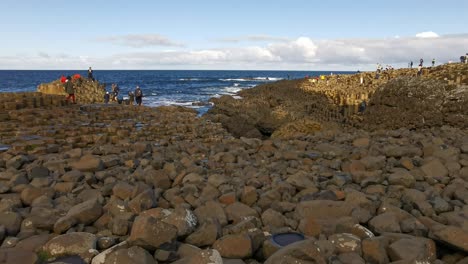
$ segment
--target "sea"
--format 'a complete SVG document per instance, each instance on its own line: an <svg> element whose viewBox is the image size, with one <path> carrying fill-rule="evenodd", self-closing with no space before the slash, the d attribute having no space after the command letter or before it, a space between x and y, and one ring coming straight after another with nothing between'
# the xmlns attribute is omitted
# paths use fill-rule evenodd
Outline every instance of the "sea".
<svg viewBox="0 0 468 264"><path fill-rule="evenodd" d="M106 84L106 88L109 92L113 83L117 84L120 88L121 94L124 98L139 85L144 93L143 104L149 106L157 106L178 105L196 109L201 116L211 108L210 98L226 95L236 96L239 91L251 88L261 84L287 79L296 79L323 75L338 74L348 74L352 72L308 71L247 71L217 70L94 70L94 77L100 82ZM15 92L36 91L39 84L46 83L59 79L62 75L67 76L77 74L87 77L87 71L59 70L0 70L0 92Z"/></svg>

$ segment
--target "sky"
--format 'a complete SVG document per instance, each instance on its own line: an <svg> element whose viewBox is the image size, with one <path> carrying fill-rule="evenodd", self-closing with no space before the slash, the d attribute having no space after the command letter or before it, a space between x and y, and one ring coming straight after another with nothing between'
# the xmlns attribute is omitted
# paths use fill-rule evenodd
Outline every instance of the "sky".
<svg viewBox="0 0 468 264"><path fill-rule="evenodd" d="M427 64L434 58L438 64L458 60L460 56L468 52L468 0L394 0L390 1L308 0L247 0L226 1L218 0L140 0L129 1L87 0L74 1L54 0L0 0L0 69L86 69L91 66L96 70L109 69L133 69L268 70L374 70L377 63L405 68L412 59L416 65L422 57Z"/></svg>

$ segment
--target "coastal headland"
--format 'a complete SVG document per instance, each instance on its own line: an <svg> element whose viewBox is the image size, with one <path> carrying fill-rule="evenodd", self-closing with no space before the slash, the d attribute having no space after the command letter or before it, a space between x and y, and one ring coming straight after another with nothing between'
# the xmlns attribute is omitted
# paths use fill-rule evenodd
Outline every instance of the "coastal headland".
<svg viewBox="0 0 468 264"><path fill-rule="evenodd" d="M350 75L335 75L317 79L284 80L241 91L237 97L225 96L211 100L215 106L201 118L194 109L171 106L153 108L99 103L105 91L97 83L84 82L76 105L67 103L59 84L55 83L41 85L38 93L0 93L0 263L180 263L438 263L467 263L468 248L468 64L447 64L424 69L422 76L416 77L416 69L401 69L382 72L377 80L375 71Z"/></svg>

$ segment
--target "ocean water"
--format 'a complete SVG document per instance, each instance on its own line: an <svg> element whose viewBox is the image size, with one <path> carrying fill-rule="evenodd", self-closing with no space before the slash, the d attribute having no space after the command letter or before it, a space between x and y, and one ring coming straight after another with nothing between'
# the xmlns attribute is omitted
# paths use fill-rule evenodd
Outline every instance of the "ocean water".
<svg viewBox="0 0 468 264"><path fill-rule="evenodd" d="M225 95L234 95L242 89L248 89L260 84L286 79L296 79L308 76L330 75L331 71L220 71L192 70L188 71L180 70L108 70L104 71L94 70L94 77L100 82L106 84L106 89L110 91L112 82L118 84L122 94L125 98L129 91L133 91L137 85L141 87L144 94L143 104L150 106L175 105L185 106L197 109L200 114L205 113L211 106L208 102L210 98ZM86 71L68 71L46 70L42 71L32 70L28 71L20 70L2 70L0 74L0 92L36 91L38 84L50 82L59 78L63 75L72 75L77 73L87 77ZM346 74L350 72L332 72L336 74Z"/></svg>

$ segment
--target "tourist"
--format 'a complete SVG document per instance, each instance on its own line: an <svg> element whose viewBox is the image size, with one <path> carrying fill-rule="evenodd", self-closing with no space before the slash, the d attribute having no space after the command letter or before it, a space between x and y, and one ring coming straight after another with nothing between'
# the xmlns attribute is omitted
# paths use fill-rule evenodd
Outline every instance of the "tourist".
<svg viewBox="0 0 468 264"><path fill-rule="evenodd" d="M134 105L135 98L135 94L131 91L128 93L129 99L129 103L130 105Z"/></svg>
<svg viewBox="0 0 468 264"><path fill-rule="evenodd" d="M467 52L464 58L464 63L467 64L468 62L468 54Z"/></svg>
<svg viewBox="0 0 468 264"><path fill-rule="evenodd" d="M418 69L417 76L421 76L422 74L422 66L420 65L419 64Z"/></svg>
<svg viewBox="0 0 468 264"><path fill-rule="evenodd" d="M410 67L412 70L413 65L413 61L411 61L410 63Z"/></svg>
<svg viewBox="0 0 468 264"><path fill-rule="evenodd" d="M60 80L63 85L66 81L67 79L63 74L60 79Z"/></svg>
<svg viewBox="0 0 468 264"><path fill-rule="evenodd" d="M72 79L71 76L68 76L64 86L65 87L65 91L68 95L68 98L67 96L66 101L69 101L70 99L71 98L74 104L76 103L75 100L75 89L72 81L70 80Z"/></svg>
<svg viewBox="0 0 468 264"><path fill-rule="evenodd" d="M90 67L89 66L88 73L88 79L92 81L94 81L93 72L92 68Z"/></svg>
<svg viewBox="0 0 468 264"><path fill-rule="evenodd" d="M460 62L463 63L464 63L465 59L465 56L461 55L460 58Z"/></svg>
<svg viewBox="0 0 468 264"><path fill-rule="evenodd" d="M423 67L423 62L424 62L422 58L421 57L419 66Z"/></svg>
<svg viewBox="0 0 468 264"><path fill-rule="evenodd" d="M367 104L365 100L363 101L359 104L358 111L359 113L363 113L366 109L367 108Z"/></svg>
<svg viewBox="0 0 468 264"><path fill-rule="evenodd" d="M120 89L117 84L112 84L112 91L113 97L112 99L113 101L117 101L117 99L119 95Z"/></svg>
<svg viewBox="0 0 468 264"><path fill-rule="evenodd" d="M139 86L137 86L134 93L135 95L135 99L138 106L141 106L142 104L142 99L143 95L142 91Z"/></svg>
<svg viewBox="0 0 468 264"><path fill-rule="evenodd" d="M432 63L432 67L436 66L435 65L435 58L433 58Z"/></svg>
<svg viewBox="0 0 468 264"><path fill-rule="evenodd" d="M108 104L110 99L110 95L109 92L106 92L105 96L104 94L104 103L107 104Z"/></svg>

